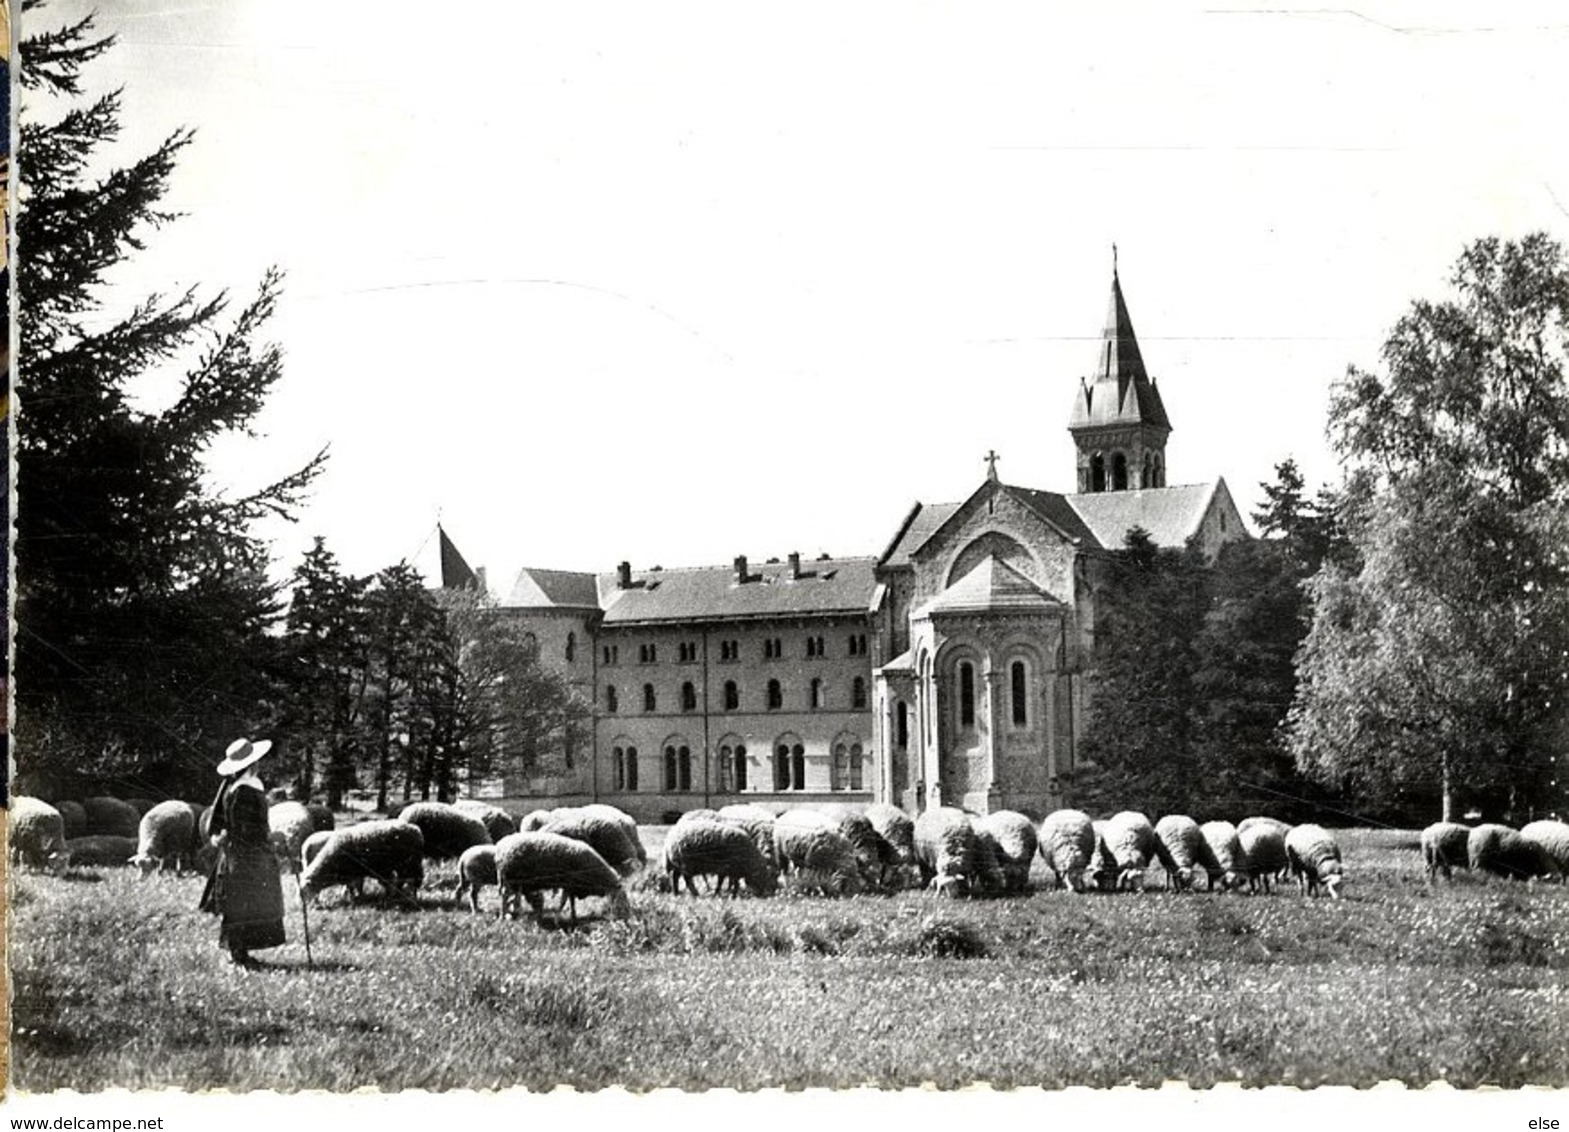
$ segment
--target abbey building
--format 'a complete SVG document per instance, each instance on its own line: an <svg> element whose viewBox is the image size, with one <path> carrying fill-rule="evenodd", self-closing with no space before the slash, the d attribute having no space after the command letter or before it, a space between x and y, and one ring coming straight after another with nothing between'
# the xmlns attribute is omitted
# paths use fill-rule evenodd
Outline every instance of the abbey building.
<svg viewBox="0 0 1569 1132"><path fill-rule="evenodd" d="M1107 580L1106 558L1138 526L1168 548L1195 540L1206 554L1248 534L1224 481L1168 487L1166 447L1172 428L1159 390L1146 370L1115 271L1108 313L1092 370L1080 376L1067 423L1077 447L1076 492L1064 494L1003 483L994 471L958 502L917 503L896 522L881 552L863 557L755 561L739 555L729 565L635 571L627 562L604 575L524 568L502 604L535 634L543 662L559 666L595 706L588 734L566 738L562 773L545 782L494 784L504 793L548 793L564 804L591 799L611 802L643 820L737 801L840 802L890 801L912 812L943 803L981 812L1008 807L1037 815L1072 802L1071 773L1093 679L1096 607Z"/></svg>

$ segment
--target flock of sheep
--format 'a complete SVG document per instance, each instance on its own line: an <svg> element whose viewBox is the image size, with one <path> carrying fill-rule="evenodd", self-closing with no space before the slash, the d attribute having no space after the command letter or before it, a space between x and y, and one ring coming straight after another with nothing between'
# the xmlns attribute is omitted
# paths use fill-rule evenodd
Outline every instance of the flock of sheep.
<svg viewBox="0 0 1569 1132"><path fill-rule="evenodd" d="M654 884L696 896L700 877L720 892L771 896L788 874L797 888L834 896L920 885L944 897L1026 893L1032 864L1039 855L1060 889L1137 892L1157 861L1171 890L1214 889L1270 892L1271 884L1294 879L1304 894L1339 897L1346 878L1340 851L1331 833L1316 824L1292 826L1268 817L1251 817L1236 825L1169 814L1153 824L1141 813L1127 811L1100 822L1077 810L1057 810L1038 823L1013 810L976 816L951 807L932 808L914 819L892 805L875 804L858 813L846 808L772 811L753 804L689 811L668 831ZM625 881L649 862L634 819L613 806L599 804L534 811L520 819L484 801L410 803L395 819L369 820L338 829L328 807L279 798L268 812L273 845L285 867L298 873L305 900L339 885L358 897L369 879L394 896L412 898L423 883L426 860L456 860L456 897L478 912L483 888L497 887L502 917L520 915L522 901L543 918L546 896L554 893L576 922L578 898L605 898L613 916L630 912ZM147 868L210 868L213 851L204 834L203 807L178 800L156 803L99 798L53 804L18 796L11 807L12 856L35 866L131 864ZM1569 873L1569 824L1544 820L1519 829L1437 823L1422 832L1421 847L1430 877L1462 867L1504 876L1561 877Z"/></svg>

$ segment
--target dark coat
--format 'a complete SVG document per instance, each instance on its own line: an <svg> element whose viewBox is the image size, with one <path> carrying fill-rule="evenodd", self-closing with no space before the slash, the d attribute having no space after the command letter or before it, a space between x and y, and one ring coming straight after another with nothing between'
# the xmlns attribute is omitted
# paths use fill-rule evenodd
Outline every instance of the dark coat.
<svg viewBox="0 0 1569 1132"><path fill-rule="evenodd" d="M266 791L257 777L247 775L223 782L212 805L209 833L218 838L219 855L212 877L202 897L200 909L221 915L220 946L249 950L276 947L286 942L283 918L284 911L278 861L271 847Z"/></svg>

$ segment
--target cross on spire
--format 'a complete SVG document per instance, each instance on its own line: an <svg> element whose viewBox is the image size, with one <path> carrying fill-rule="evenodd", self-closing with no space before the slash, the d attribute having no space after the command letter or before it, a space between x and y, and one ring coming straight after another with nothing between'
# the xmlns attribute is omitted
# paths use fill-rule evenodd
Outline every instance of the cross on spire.
<svg viewBox="0 0 1569 1132"><path fill-rule="evenodd" d="M1000 456L993 450L989 450L987 456L983 458L988 465L988 478L993 481L999 480L995 465Z"/></svg>

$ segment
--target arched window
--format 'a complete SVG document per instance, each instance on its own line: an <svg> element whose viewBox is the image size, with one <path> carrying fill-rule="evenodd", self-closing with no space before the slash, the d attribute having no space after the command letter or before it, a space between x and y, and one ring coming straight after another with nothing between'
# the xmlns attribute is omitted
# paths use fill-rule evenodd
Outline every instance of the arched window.
<svg viewBox="0 0 1569 1132"><path fill-rule="evenodd" d="M1153 454L1149 453L1145 453L1143 463L1141 487L1154 487L1154 461Z"/></svg>
<svg viewBox="0 0 1569 1132"><path fill-rule="evenodd" d="M618 710L618 701L617 690L614 685L606 685L605 690L605 703L606 711L610 713L616 713Z"/></svg>
<svg viewBox="0 0 1569 1132"><path fill-rule="evenodd" d="M575 662L576 644L575 632L568 632L565 649L565 660L569 663Z"/></svg>
<svg viewBox="0 0 1569 1132"><path fill-rule="evenodd" d="M959 723L961 728L973 728L975 724L975 686L973 666L968 662L963 662L958 667L959 685Z"/></svg>
<svg viewBox="0 0 1569 1132"><path fill-rule="evenodd" d="M722 744L719 750L719 763L721 790L725 792L744 792L747 788L747 766L746 749L743 744Z"/></svg>
<svg viewBox="0 0 1569 1132"><path fill-rule="evenodd" d="M1102 492L1106 490L1106 473L1104 457L1099 453L1095 453L1092 457L1090 463L1090 492Z"/></svg>
<svg viewBox="0 0 1569 1132"><path fill-rule="evenodd" d="M831 767L830 790L839 791L845 789L848 781L848 747L843 741L834 745Z"/></svg>
<svg viewBox="0 0 1569 1132"><path fill-rule="evenodd" d="M647 712L652 712L656 710L656 698L654 685L650 683L646 683L643 687L644 710Z"/></svg>
<svg viewBox="0 0 1569 1132"><path fill-rule="evenodd" d="M1163 457L1157 454L1154 460L1154 473L1155 481L1154 486L1161 487L1165 487L1165 472L1164 468Z"/></svg>
<svg viewBox="0 0 1569 1132"><path fill-rule="evenodd" d="M733 681L725 681L723 693L724 710L729 711L737 710L739 706L739 695L737 683Z"/></svg>
<svg viewBox="0 0 1569 1132"><path fill-rule="evenodd" d="M747 751L744 745L737 745L733 751L734 769L732 784L732 789L737 792L742 792L748 789L747 773L748 769Z"/></svg>
<svg viewBox="0 0 1569 1132"><path fill-rule="evenodd" d="M783 697L780 682L776 679L769 679L767 686L767 707L771 710L781 709Z"/></svg>
<svg viewBox="0 0 1569 1132"><path fill-rule="evenodd" d="M851 744L849 755L849 789L856 791L864 789L863 772L863 748L860 743Z"/></svg>
<svg viewBox="0 0 1569 1132"><path fill-rule="evenodd" d="M694 684L688 681L683 683L681 691L681 697L682 711L691 712L697 710L697 696Z"/></svg>
<svg viewBox="0 0 1569 1132"><path fill-rule="evenodd" d="M1120 451L1114 454L1112 462L1112 489L1118 491L1128 489L1128 466L1125 454Z"/></svg>
<svg viewBox="0 0 1569 1132"><path fill-rule="evenodd" d="M672 744L665 747L665 790L673 792L686 792L691 790L691 758L689 746Z"/></svg>
<svg viewBox="0 0 1569 1132"><path fill-rule="evenodd" d="M864 677L856 676L852 683L852 709L865 709L867 705L866 683Z"/></svg>
<svg viewBox="0 0 1569 1132"><path fill-rule="evenodd" d="M777 792L790 789L790 768L789 764L790 748L788 744L782 743L776 745L774 763L774 787Z"/></svg>
<svg viewBox="0 0 1569 1132"><path fill-rule="evenodd" d="M1024 728L1028 723L1028 686L1026 666L1022 660L1014 660L1010 666L1011 688L1011 713L1013 725Z"/></svg>
<svg viewBox="0 0 1569 1132"><path fill-rule="evenodd" d="M797 743L791 747L791 788L798 791L805 790L805 770L804 745Z"/></svg>
<svg viewBox="0 0 1569 1132"><path fill-rule="evenodd" d="M909 740L909 716L907 704L902 700L897 703L895 724L896 744L900 750L908 750Z"/></svg>
<svg viewBox="0 0 1569 1132"><path fill-rule="evenodd" d="M638 785L637 748L630 746L618 746L613 747L613 773L614 789L622 791L637 791Z"/></svg>
<svg viewBox="0 0 1569 1132"><path fill-rule="evenodd" d="M821 709L823 705L822 680L814 677L810 682L809 689L809 707L814 710Z"/></svg>

